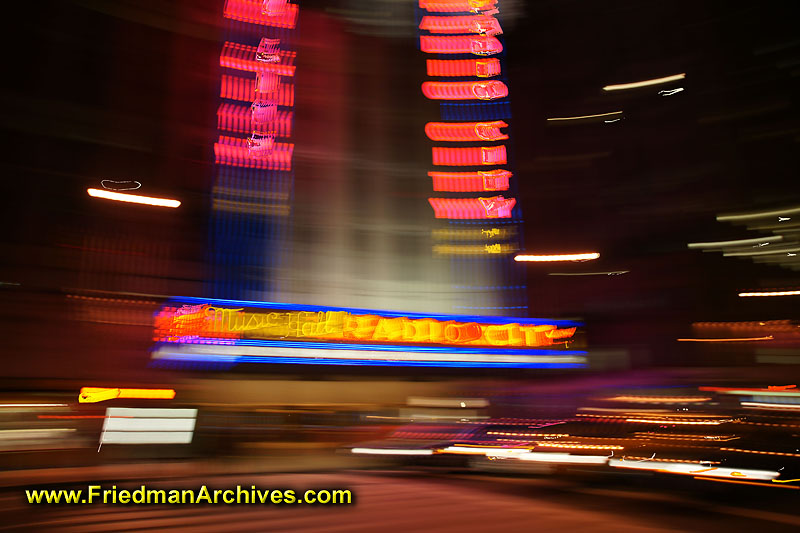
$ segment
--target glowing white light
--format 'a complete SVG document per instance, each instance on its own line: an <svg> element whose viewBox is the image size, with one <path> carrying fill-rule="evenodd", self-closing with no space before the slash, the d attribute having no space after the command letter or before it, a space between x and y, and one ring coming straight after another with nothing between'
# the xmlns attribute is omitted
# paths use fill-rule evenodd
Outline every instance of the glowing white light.
<svg viewBox="0 0 800 533"><path fill-rule="evenodd" d="M708 477L733 478L767 480L773 479L779 477L779 472L772 471L730 468L705 466L693 463L667 463L656 461L627 461L623 459L609 459L608 465L615 468L621 468L656 471L660 472Z"/></svg>
<svg viewBox="0 0 800 533"><path fill-rule="evenodd" d="M196 421L197 409L121 408L107 408L99 444L191 444Z"/></svg>
<svg viewBox="0 0 800 533"><path fill-rule="evenodd" d="M800 295L800 290L794 290L792 291L781 291L759 292L742 292L737 295L740 297L764 297L787 296L795 296Z"/></svg>
<svg viewBox="0 0 800 533"><path fill-rule="evenodd" d="M676 94L676 93L684 91L684 87L682 87L671 90L662 90L658 92L659 95L664 96L670 96Z"/></svg>
<svg viewBox="0 0 800 533"><path fill-rule="evenodd" d="M731 247L753 245L765 245L769 243L783 241L784 237L780 235L772 236L757 238L725 241L690 243L686 246L691 249L702 248L716 248Z"/></svg>
<svg viewBox="0 0 800 533"><path fill-rule="evenodd" d="M357 454L386 455L407 456L426 456L433 455L433 451L421 449L417 450L399 449L386 449L364 448L353 448L350 453Z"/></svg>
<svg viewBox="0 0 800 533"><path fill-rule="evenodd" d="M622 84L608 85L603 87L604 92L605 91L624 90L671 82L686 78L686 73L679 74L653 79L636 82Z"/></svg>
<svg viewBox="0 0 800 533"><path fill-rule="evenodd" d="M100 198L117 201L149 205L163 207L177 208L181 205L181 201L170 199L143 196L90 188L86 190L90 196Z"/></svg>

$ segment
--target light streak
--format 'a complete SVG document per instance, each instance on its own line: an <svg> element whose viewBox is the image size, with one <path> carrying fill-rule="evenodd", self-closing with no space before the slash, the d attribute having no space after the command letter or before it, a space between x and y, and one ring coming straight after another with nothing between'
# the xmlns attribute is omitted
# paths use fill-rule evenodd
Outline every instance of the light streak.
<svg viewBox="0 0 800 533"><path fill-rule="evenodd" d="M721 479L712 477L698 476L694 476L694 479L699 480L720 482L727 483L743 484L760 486L767 487L779 487L793 489L798 489L799 487L788 485L789 486L781 485L770 485L766 483L753 482L749 481L743 481L727 479ZM776 480L772 480L773 482Z"/></svg>
<svg viewBox="0 0 800 533"><path fill-rule="evenodd" d="M736 214L726 215L720 215L716 217L716 221L727 222L731 222L756 219L761 218L773 218L778 217L780 221L781 215L800 214L800 207L796 208L790 208L778 210Z"/></svg>
<svg viewBox="0 0 800 533"><path fill-rule="evenodd" d="M101 198L116 201L148 205L162 207L176 208L182 205L180 201L172 199L152 197L129 194L89 188L87 192L91 197Z"/></svg>
<svg viewBox="0 0 800 533"><path fill-rule="evenodd" d="M758 408L776 410L784 410L789 411L793 410L797 411L800 410L800 405L783 404L777 403L753 402L741 402L741 405L746 408Z"/></svg>
<svg viewBox="0 0 800 533"><path fill-rule="evenodd" d="M800 454L796 453L778 452L769 451L753 450L740 449L730 448L720 448L721 451L730 451L734 452L755 454L762 455L774 455L779 456L800 457Z"/></svg>
<svg viewBox="0 0 800 533"><path fill-rule="evenodd" d="M580 276L601 275L612 276L621 275L631 272L627 270L621 271L595 272L564 273L559 273L555 272L546 274L552 276Z"/></svg>
<svg viewBox="0 0 800 533"><path fill-rule="evenodd" d="M690 243L686 246L691 249L702 248L717 248L741 246L753 245L783 241L784 237L780 235L768 236L757 238L726 241L706 242Z"/></svg>
<svg viewBox="0 0 800 533"><path fill-rule="evenodd" d="M656 461L647 461L627 462L623 460L614 459L610 459L608 463L610 467L643 470L647 470L664 473L687 475L692 475L703 472L710 472L704 477L721 477L725 478L732 477L743 477L756 480L770 480L779 476L779 472L773 471L749 469L738 469L719 467L713 467L697 470L697 464L685 462L671 463L666 464Z"/></svg>
<svg viewBox="0 0 800 533"><path fill-rule="evenodd" d="M52 407L67 407L69 404L57 403L31 404L21 403L17 404L0 404L0 408L29 408Z"/></svg>
<svg viewBox="0 0 800 533"><path fill-rule="evenodd" d="M712 397L675 397L643 396L626 396L617 396L603 399L607 401L618 401L636 403L685 403L710 401Z"/></svg>
<svg viewBox="0 0 800 533"><path fill-rule="evenodd" d="M731 252L723 252L723 257L733 257L756 256L765 256L781 254L789 252L795 252L800 251L800 247L793 247L791 248L772 249L764 251L753 251Z"/></svg>
<svg viewBox="0 0 800 533"><path fill-rule="evenodd" d="M658 92L659 95L664 96L670 96L676 94L676 93L684 91L684 87L682 87L670 90L662 90Z"/></svg>
<svg viewBox="0 0 800 533"><path fill-rule="evenodd" d="M384 455L411 456L424 456L433 455L433 451L422 449L418 450L398 449L361 448L353 448L350 453L357 454Z"/></svg>
<svg viewBox="0 0 800 533"><path fill-rule="evenodd" d="M581 261L594 260L599 258L601 254L594 252L587 253L569 254L545 255L519 255L515 256L514 260L520 262L544 262L567 261Z"/></svg>
<svg viewBox="0 0 800 533"><path fill-rule="evenodd" d="M686 73L679 74L653 79L621 84L608 85L603 87L604 91L624 90L666 83L686 78Z"/></svg>
<svg viewBox="0 0 800 533"><path fill-rule="evenodd" d="M419 0L419 7L430 12L464 12L490 10L496 6L497 0Z"/></svg>
<svg viewBox="0 0 800 533"><path fill-rule="evenodd" d="M554 117L545 119L548 121L566 121L587 119L605 117L617 115L621 115L624 111L615 111L611 112L589 115L578 116L568 117Z"/></svg>
<svg viewBox="0 0 800 533"><path fill-rule="evenodd" d="M764 297L787 296L796 296L800 295L800 290L791 290L789 291L776 291L754 292L742 292L737 295L740 297Z"/></svg>
<svg viewBox="0 0 800 533"><path fill-rule="evenodd" d="M682 342L746 342L767 341L774 340L774 336L766 336L762 337L753 337L731 338L678 338L677 341Z"/></svg>

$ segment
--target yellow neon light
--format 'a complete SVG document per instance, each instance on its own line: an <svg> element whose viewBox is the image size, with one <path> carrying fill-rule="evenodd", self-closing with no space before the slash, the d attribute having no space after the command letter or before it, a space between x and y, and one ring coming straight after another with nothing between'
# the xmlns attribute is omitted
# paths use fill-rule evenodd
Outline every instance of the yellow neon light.
<svg viewBox="0 0 800 533"><path fill-rule="evenodd" d="M93 197L124 202L142 204L163 207L176 208L182 205L180 201L171 199L143 196L89 188L86 192Z"/></svg>
<svg viewBox="0 0 800 533"><path fill-rule="evenodd" d="M559 117L547 118L547 121L564 121L585 119L619 115L623 113L623 111L616 111L612 112L597 114L580 116L568 117Z"/></svg>
<svg viewBox="0 0 800 533"><path fill-rule="evenodd" d="M144 389L122 388L82 387L79 393L79 403L95 403L115 399L172 399L176 396L176 391L172 389Z"/></svg>
<svg viewBox="0 0 800 533"><path fill-rule="evenodd" d="M589 253L568 254L552 255L517 255L514 259L515 261L536 262L570 261L582 261L598 259L601 254L594 252Z"/></svg>
<svg viewBox="0 0 800 533"><path fill-rule="evenodd" d="M636 88L670 82L680 80L686 77L685 73L679 74L653 79L623 84L617 84L604 86L602 90L606 91L623 90Z"/></svg>
<svg viewBox="0 0 800 533"><path fill-rule="evenodd" d="M354 315L345 311L309 312L246 312L241 308L222 308L205 305L182 314L167 314L156 317L156 325L159 336L174 341L187 336L199 336L267 339L306 338L337 340L426 343L458 345L509 346L549 346L573 337L577 328L558 328L554 324L522 325L518 323L500 324L481 324L474 322L442 321L430 318L410 319L405 317L389 318L376 315Z"/></svg>

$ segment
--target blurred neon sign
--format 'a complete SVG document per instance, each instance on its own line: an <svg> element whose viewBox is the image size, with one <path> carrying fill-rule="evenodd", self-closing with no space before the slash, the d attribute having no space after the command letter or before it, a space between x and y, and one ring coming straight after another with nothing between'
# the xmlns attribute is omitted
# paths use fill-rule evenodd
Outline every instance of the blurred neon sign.
<svg viewBox="0 0 800 533"><path fill-rule="evenodd" d="M156 317L155 341L162 342L195 343L200 344L250 339L257 340L315 340L355 342L479 346L534 347L551 346L573 340L577 327L564 327L551 323L526 323L525 318L493 323L479 317L472 321L426 317L388 316L377 311L366 313L352 311L306 311L250 309L218 305L204 304L200 305L165 306Z"/></svg>
<svg viewBox="0 0 800 533"><path fill-rule="evenodd" d="M482 78L494 77L501 73L501 66L500 61L496 58L487 58L483 59L447 60L426 60L427 76L452 77L461 77L474 76Z"/></svg>

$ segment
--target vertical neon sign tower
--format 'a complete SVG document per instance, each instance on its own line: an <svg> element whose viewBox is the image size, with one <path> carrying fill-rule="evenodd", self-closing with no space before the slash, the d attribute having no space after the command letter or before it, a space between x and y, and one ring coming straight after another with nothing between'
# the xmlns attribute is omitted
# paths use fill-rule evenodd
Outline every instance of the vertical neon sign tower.
<svg viewBox="0 0 800 533"><path fill-rule="evenodd" d="M295 55L292 38L298 17L298 7L283 0L226 0L223 10L225 37L220 56L221 77L217 118L218 138L214 145L216 169L213 192L212 259L213 268L211 293L214 297L261 300L274 298L279 290L277 273L284 265L287 240L293 188L292 154L294 145L290 142L293 122Z"/></svg>
<svg viewBox="0 0 800 533"><path fill-rule="evenodd" d="M425 53L428 79L422 85L422 92L427 98L439 102L441 122L429 122L425 128L426 135L433 142L432 155L433 170L428 173L435 196L428 199L435 215L443 223L434 232L434 254L450 256L454 289L468 295L467 304L453 310L481 314L521 314L527 311L527 297L522 275L514 266L513 256L521 241L521 211L514 196L517 186L509 162L511 151L508 120L511 116L508 85L503 74L504 50L501 25L496 17L499 0L419 0L420 50ZM493 280L487 284L476 285L475 280Z"/></svg>

